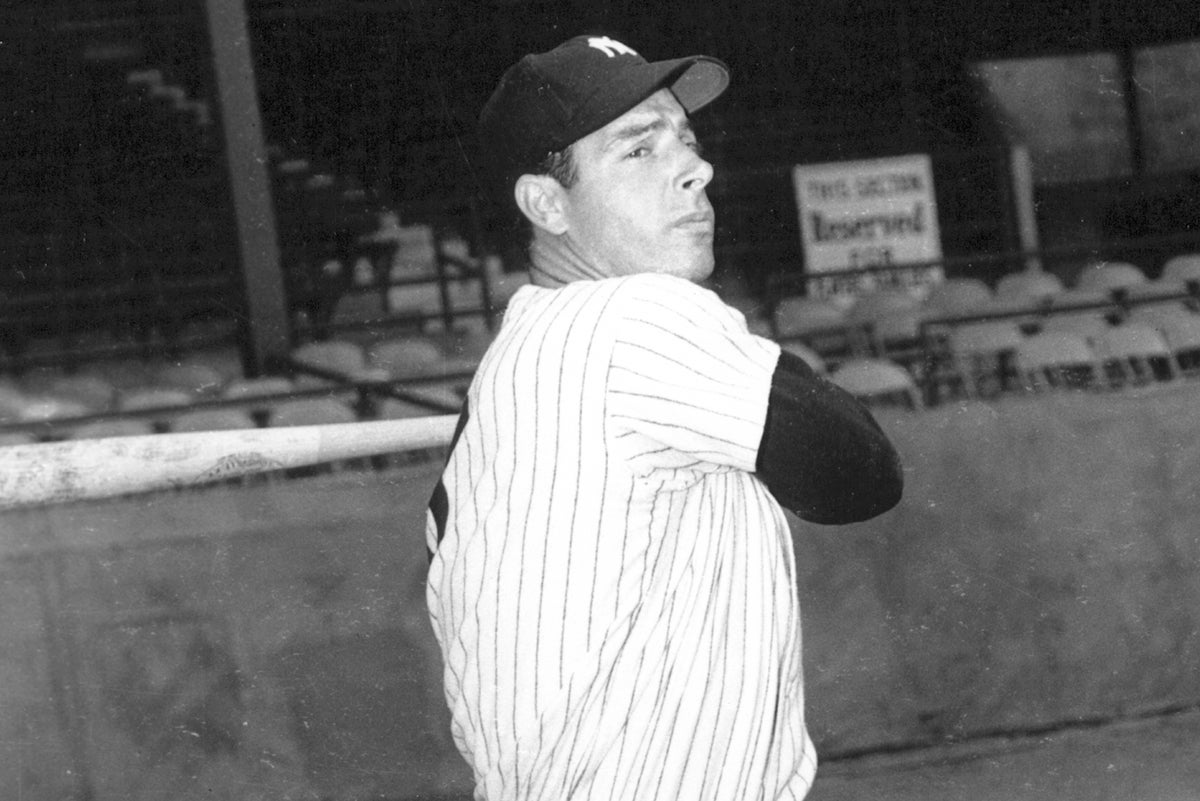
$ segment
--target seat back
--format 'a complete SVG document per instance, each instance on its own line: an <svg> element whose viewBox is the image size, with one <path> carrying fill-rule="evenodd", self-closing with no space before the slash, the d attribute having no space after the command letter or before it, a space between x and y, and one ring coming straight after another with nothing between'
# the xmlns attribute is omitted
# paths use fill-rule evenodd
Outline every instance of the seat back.
<svg viewBox="0 0 1200 801"><path fill-rule="evenodd" d="M1122 384L1139 384L1173 379L1177 374L1177 362L1163 335L1150 324L1133 322L1110 328L1097 342L1097 351L1113 369L1112 382Z"/></svg>
<svg viewBox="0 0 1200 801"><path fill-rule="evenodd" d="M923 403L920 393L911 375L899 365L885 359L859 357L847 360L839 365L831 375L831 381L866 403L875 406L900 406L911 409L921 408Z"/></svg>
<svg viewBox="0 0 1200 801"><path fill-rule="evenodd" d="M1126 262L1107 261L1090 264L1084 267L1076 277L1075 287L1081 290L1107 293L1113 290L1127 288L1147 283L1147 275L1136 265Z"/></svg>
<svg viewBox="0 0 1200 801"><path fill-rule="evenodd" d="M1025 338L1018 346L1016 352L1016 367L1027 389L1035 391L1059 388L1094 388L1100 386L1102 375L1099 361L1092 347L1084 336L1076 332L1058 330L1040 332Z"/></svg>
<svg viewBox="0 0 1200 801"><path fill-rule="evenodd" d="M1160 276L1160 280L1173 283L1185 284L1190 281L1200 281L1200 253L1178 255L1170 258L1164 265Z"/></svg>
<svg viewBox="0 0 1200 801"><path fill-rule="evenodd" d="M1017 323L1007 320L994 320L956 326L948 335L947 342L952 369L951 382L961 387L968 397L993 395L1011 388L1013 376L1012 364L1014 355L1024 337Z"/></svg>
<svg viewBox="0 0 1200 801"><path fill-rule="evenodd" d="M929 316L949 316L969 313L986 309L993 300L993 292L982 280L970 278L952 278L932 286L922 305Z"/></svg>
<svg viewBox="0 0 1200 801"><path fill-rule="evenodd" d="M351 407L346 403L333 398L302 398L274 404L267 421L271 427L315 425L356 422L357 416Z"/></svg>
<svg viewBox="0 0 1200 801"><path fill-rule="evenodd" d="M774 319L777 332L780 337L802 336L806 333L814 331L834 329L846 324L846 317L844 311L833 304L819 299L798 296L784 298L777 303L774 312Z"/></svg>
<svg viewBox="0 0 1200 801"><path fill-rule="evenodd" d="M426 337L413 336L402 338L383 340L372 344L366 348L366 363L372 367L380 368L392 377L407 377L425 375L435 372L440 369L445 361L445 356L436 343Z"/></svg>
<svg viewBox="0 0 1200 801"><path fill-rule="evenodd" d="M1064 288L1060 279L1052 273L1026 270L1007 274L1001 277L997 283L995 293L996 297L1003 300L1034 304L1053 297L1062 292Z"/></svg>

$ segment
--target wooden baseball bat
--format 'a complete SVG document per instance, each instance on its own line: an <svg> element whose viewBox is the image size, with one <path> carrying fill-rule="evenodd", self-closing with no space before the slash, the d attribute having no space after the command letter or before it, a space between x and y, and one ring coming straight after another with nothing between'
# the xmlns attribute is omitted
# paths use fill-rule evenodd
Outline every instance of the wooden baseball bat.
<svg viewBox="0 0 1200 801"><path fill-rule="evenodd" d="M160 489L185 487L258 473L387 453L443 446L451 441L457 416L448 415L382 421L257 429L122 436L0 447L0 509L104 498Z"/></svg>

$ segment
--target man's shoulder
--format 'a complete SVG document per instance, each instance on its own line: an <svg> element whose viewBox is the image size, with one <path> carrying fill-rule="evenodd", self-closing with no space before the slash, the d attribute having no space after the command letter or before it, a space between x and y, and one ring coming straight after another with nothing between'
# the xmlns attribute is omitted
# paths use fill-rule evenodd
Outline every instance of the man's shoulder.
<svg viewBox="0 0 1200 801"><path fill-rule="evenodd" d="M645 273L608 280L620 283L614 294L616 313L621 316L652 320L685 319L698 326L727 329L741 333L746 331L745 319L740 312L725 303L713 290L682 277L655 273Z"/></svg>
<svg viewBox="0 0 1200 801"><path fill-rule="evenodd" d="M637 305L666 306L676 308L699 307L714 311L722 309L726 306L713 291L685 278L661 273L641 273L606 280L614 283L613 298L626 305Z"/></svg>

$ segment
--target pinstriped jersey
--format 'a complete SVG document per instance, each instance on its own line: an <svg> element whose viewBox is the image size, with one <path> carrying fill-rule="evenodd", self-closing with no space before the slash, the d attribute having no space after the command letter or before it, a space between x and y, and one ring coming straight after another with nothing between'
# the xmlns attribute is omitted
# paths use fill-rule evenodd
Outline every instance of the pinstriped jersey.
<svg viewBox="0 0 1200 801"><path fill-rule="evenodd" d="M504 322L470 386L458 433L428 516L427 537L432 556L427 591L430 614L444 657L444 680L456 744L474 770L477 799L515 799L800 799L815 774L815 754L804 724L799 615L790 532L780 507L753 474L779 346L749 333L743 318L709 291L681 278L648 274L570 283L558 289L524 286L511 300Z"/></svg>

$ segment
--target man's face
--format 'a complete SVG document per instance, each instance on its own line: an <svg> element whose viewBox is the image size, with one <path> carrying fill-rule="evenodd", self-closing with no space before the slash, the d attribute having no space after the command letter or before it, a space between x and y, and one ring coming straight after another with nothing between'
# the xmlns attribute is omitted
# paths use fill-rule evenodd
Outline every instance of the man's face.
<svg viewBox="0 0 1200 801"><path fill-rule="evenodd" d="M684 110L669 90L662 89L601 129L577 141L572 148L578 180L565 192L566 237L581 256L606 277L650 272L674 275L700 282L713 271L714 215L705 190L712 177L712 166L700 157L697 142Z"/></svg>

